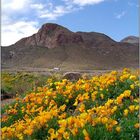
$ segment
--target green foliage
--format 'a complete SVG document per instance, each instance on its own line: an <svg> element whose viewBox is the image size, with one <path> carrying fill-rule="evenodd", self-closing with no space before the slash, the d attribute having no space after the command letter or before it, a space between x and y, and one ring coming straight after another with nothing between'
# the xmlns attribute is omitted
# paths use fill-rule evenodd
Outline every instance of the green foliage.
<svg viewBox="0 0 140 140"><path fill-rule="evenodd" d="M15 102L8 106L4 106L2 110L2 115L7 115L7 117L2 119L2 125L3 139L19 139L23 140L24 139L31 140L58 139L63 140L67 139L74 140L138 140L139 136L139 111L139 96L138 98L139 85L138 76L126 71L129 70L125 70L120 74L115 73L117 72L113 72L107 75L101 76L92 77L88 79L79 79L78 81L72 82L66 79L60 80L52 78L47 80L48 81L42 80L39 81L45 83L45 85L40 86L40 83L38 83L39 86L34 89L23 98L17 97ZM4 79L10 84L18 81L18 83L25 81L31 83L35 82L36 78L35 75L20 74L22 75L15 75L10 79ZM4 76L7 77L11 77L11 73Z"/></svg>
<svg viewBox="0 0 140 140"><path fill-rule="evenodd" d="M13 98L16 94L23 95L24 93L31 92L29 91L33 90L33 88L44 85L48 78L48 76L41 75L32 73L21 72L13 73L6 72L2 72L1 75L1 88L2 94L6 94L12 96Z"/></svg>

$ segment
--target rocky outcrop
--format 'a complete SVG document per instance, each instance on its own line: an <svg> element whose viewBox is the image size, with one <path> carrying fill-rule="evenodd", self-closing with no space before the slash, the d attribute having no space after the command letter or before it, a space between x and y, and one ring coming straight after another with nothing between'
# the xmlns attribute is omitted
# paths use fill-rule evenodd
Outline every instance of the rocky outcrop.
<svg viewBox="0 0 140 140"><path fill-rule="evenodd" d="M20 47L22 43L23 46L43 46L49 48L53 48L64 45L69 44L74 44L74 43L78 44L83 43L83 41L82 36L76 33L72 32L69 30L59 25L55 24L47 23L48 24L44 24L39 31L35 34L29 37L22 39L15 44L15 45L19 46L20 44Z"/></svg>
<svg viewBox="0 0 140 140"><path fill-rule="evenodd" d="M80 79L82 75L80 73L76 72L68 72L63 75L63 79L67 79L71 81L76 81Z"/></svg>
<svg viewBox="0 0 140 140"><path fill-rule="evenodd" d="M139 38L135 36L129 36L125 38L120 41L122 42L134 44L139 44Z"/></svg>

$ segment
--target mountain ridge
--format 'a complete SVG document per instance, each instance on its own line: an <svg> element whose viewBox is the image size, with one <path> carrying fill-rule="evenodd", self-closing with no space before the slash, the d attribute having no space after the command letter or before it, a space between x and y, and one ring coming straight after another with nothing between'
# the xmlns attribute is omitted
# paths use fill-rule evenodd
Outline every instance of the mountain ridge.
<svg viewBox="0 0 140 140"><path fill-rule="evenodd" d="M138 46L139 42L139 37L133 36L128 36L126 37L119 42L124 42L133 44L137 44Z"/></svg>
<svg viewBox="0 0 140 140"><path fill-rule="evenodd" d="M63 69L91 69L89 68L98 69L107 69L127 67L138 67L138 45L126 42L117 42L103 33L91 32L73 32L66 28L62 26L57 24L47 23L40 28L37 33L30 36L22 39L18 41L14 44L8 47L2 47L2 67L19 67L17 68L24 67L44 67L48 68L59 67Z"/></svg>

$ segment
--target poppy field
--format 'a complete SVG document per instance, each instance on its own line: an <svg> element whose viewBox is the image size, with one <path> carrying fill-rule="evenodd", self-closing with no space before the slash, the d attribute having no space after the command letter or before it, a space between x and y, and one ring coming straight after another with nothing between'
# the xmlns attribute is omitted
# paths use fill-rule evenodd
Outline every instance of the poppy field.
<svg viewBox="0 0 140 140"><path fill-rule="evenodd" d="M138 77L139 73L138 71L132 71L126 68L121 71L113 71L105 74L94 76L88 77L84 76L77 81L71 81L67 79L55 80L53 78L49 78L43 86L39 86L34 88L23 97L17 95L15 100L11 105L6 105L2 108L1 129L1 136L2 140L139 140L139 117L140 119L139 110L139 86L140 86Z"/></svg>

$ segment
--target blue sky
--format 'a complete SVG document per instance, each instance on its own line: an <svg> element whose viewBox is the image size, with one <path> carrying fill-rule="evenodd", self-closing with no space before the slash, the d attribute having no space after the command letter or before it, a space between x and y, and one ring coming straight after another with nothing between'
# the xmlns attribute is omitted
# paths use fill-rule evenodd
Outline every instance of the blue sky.
<svg viewBox="0 0 140 140"><path fill-rule="evenodd" d="M40 27L45 23L56 23L66 27L75 32L78 31L85 31L89 32L92 31L104 33L112 38L117 41L119 41L125 37L131 35L138 36L138 8L139 10L138 0L39 0L41 1L35 0L1 0L2 8L2 21L1 44L5 46L6 45L10 45L14 43L20 39L31 35L37 32Z"/></svg>

